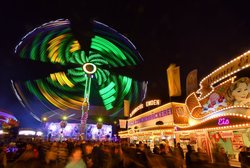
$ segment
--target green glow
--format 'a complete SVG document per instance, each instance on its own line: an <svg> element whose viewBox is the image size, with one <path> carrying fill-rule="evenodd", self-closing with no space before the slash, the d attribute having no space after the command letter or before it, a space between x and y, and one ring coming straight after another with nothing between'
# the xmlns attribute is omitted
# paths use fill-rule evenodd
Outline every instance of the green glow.
<svg viewBox="0 0 250 168"><path fill-rule="evenodd" d="M83 64L83 62L81 58L81 53L78 53L78 52L74 54L76 62L82 64Z"/></svg>
<svg viewBox="0 0 250 168"><path fill-rule="evenodd" d="M72 55L70 51L71 47L72 43L73 45L73 40L71 39L67 46L66 45L65 54L65 58L67 62L70 62ZM73 38L71 36L69 37Z"/></svg>
<svg viewBox="0 0 250 168"><path fill-rule="evenodd" d="M99 89L100 96L101 95L105 94L109 91L115 86L114 82L110 82L108 86L104 88L103 87L100 91Z"/></svg>
<svg viewBox="0 0 250 168"><path fill-rule="evenodd" d="M37 50L39 50L40 38L40 34L38 34L35 38L32 44L31 52L30 53L30 57L32 60L36 60L38 54L36 53L38 53Z"/></svg>
<svg viewBox="0 0 250 168"><path fill-rule="evenodd" d="M120 48L117 48L114 44L103 38L99 36L94 36L96 37L92 40L95 41L96 39L96 42L100 43L108 48L112 51L114 52L117 57L120 57L120 59L125 60L126 60L126 58L124 54L123 54L121 50L118 49Z"/></svg>
<svg viewBox="0 0 250 168"><path fill-rule="evenodd" d="M106 81L108 77L106 76L109 76L109 72L106 70L97 69L96 76L97 76L98 84L100 85Z"/></svg>
<svg viewBox="0 0 250 168"><path fill-rule="evenodd" d="M101 55L97 54L91 54L89 58L89 62L96 62L96 65L108 64L108 62L104 60L104 59Z"/></svg>
<svg viewBox="0 0 250 168"><path fill-rule="evenodd" d="M27 57L26 56L25 52L26 53L27 52L27 48L25 47L21 50L20 55L20 57L23 58Z"/></svg>
<svg viewBox="0 0 250 168"><path fill-rule="evenodd" d="M85 54L84 51L79 48L71 32L69 24L57 22L56 24L50 24L40 29L40 31L35 31L32 35L28 35L28 40L24 42L22 46L18 50L20 57L45 62L57 62L66 66L69 63L79 64L80 67L69 69L63 74L52 75L53 79L49 77L33 82L26 82L27 89L33 94L36 95L38 99L42 101L46 100L58 108L63 107L68 107L71 103L74 107L76 102L81 102L86 94L90 96L91 87L90 89L91 81L85 79L85 73L83 72L82 65L88 62L97 66L97 70L94 78L97 82L97 92L99 91L100 96L105 106L106 110L112 110L115 106L118 112L114 112L115 115L119 113L123 107L123 99L127 99L133 102L139 102L141 98L141 87L139 83L128 77L115 74L104 68L106 66L110 68L115 67L124 67L138 64L141 60L139 54L134 46L126 44L126 39L111 30L106 31L106 27L101 28L95 27L94 30L95 36L91 40L90 52L88 58ZM75 87L70 87L64 83L72 83ZM39 89L39 87L44 89L44 96ZM47 55L53 56L52 60ZM72 50L72 47L76 47L76 50ZM83 90L87 90L85 95ZM59 39L59 35L63 35ZM57 38L57 41L52 41Z"/></svg>
<svg viewBox="0 0 250 168"><path fill-rule="evenodd" d="M98 85L101 85L102 81L103 81L101 73L103 71L97 70L96 74L97 78Z"/></svg>
<svg viewBox="0 0 250 168"><path fill-rule="evenodd" d="M91 45L91 48L93 48L97 50L103 51L103 50L107 52L106 56L107 54L107 56L112 58L114 62L115 61L117 65L118 63L118 66L124 66L125 64L120 60L118 59L120 58L115 55L114 56L114 51L113 53L111 49L106 46L105 46L94 41L93 41Z"/></svg>
<svg viewBox="0 0 250 168"><path fill-rule="evenodd" d="M61 62L59 63L65 64L66 59L65 54L66 48L67 50L68 43L71 37L70 36L66 36L64 40L60 43L59 48L58 56L62 59L60 59Z"/></svg>
<svg viewBox="0 0 250 168"><path fill-rule="evenodd" d="M46 62L48 60L46 51L47 49L47 45L48 43L54 35L55 33L53 30L51 33L46 36L45 37L42 42L41 44L40 55L40 60L44 62Z"/></svg>
<svg viewBox="0 0 250 168"><path fill-rule="evenodd" d="M125 87L122 94L125 95L128 93L131 88L132 79L124 76L123 79L123 83L125 86Z"/></svg>
<svg viewBox="0 0 250 168"><path fill-rule="evenodd" d="M84 51L81 51L80 56L81 56L80 59L81 57L81 62L77 62L80 63L82 63L83 64L87 62L89 62L88 57L87 58Z"/></svg>
<svg viewBox="0 0 250 168"><path fill-rule="evenodd" d="M114 88L110 90L106 93L107 94L102 95L102 97L104 100L107 99L114 94L116 93L114 92L116 92Z"/></svg>
<svg viewBox="0 0 250 168"><path fill-rule="evenodd" d="M103 100L104 105L106 106L106 105L111 103L115 101L116 97L112 96L107 99Z"/></svg>
<svg viewBox="0 0 250 168"><path fill-rule="evenodd" d="M36 86L34 85L29 81L28 82L27 80L26 85L30 92L37 96L40 100L44 100L44 97L43 97L38 89L39 88L34 87Z"/></svg>
<svg viewBox="0 0 250 168"><path fill-rule="evenodd" d="M107 110L111 110L113 107L113 105L111 104L107 104L109 105L105 105L105 109Z"/></svg>

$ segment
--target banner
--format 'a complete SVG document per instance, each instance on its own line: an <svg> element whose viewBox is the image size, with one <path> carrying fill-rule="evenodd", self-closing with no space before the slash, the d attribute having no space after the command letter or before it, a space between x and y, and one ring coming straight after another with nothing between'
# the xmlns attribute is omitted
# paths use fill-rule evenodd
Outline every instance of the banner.
<svg viewBox="0 0 250 168"><path fill-rule="evenodd" d="M193 92L196 92L194 91L198 90L198 86L197 75L198 70L196 69L192 70L192 71L188 73L186 80L186 94L187 96Z"/></svg>
<svg viewBox="0 0 250 168"><path fill-rule="evenodd" d="M177 68L175 64L172 64L168 67L167 72L168 83L169 91L169 95L170 97L175 96L181 96L181 88L180 73L180 69L179 65Z"/></svg>
<svg viewBox="0 0 250 168"><path fill-rule="evenodd" d="M233 131L223 131L219 132L219 133L222 138L233 138L234 136L234 135Z"/></svg>
<svg viewBox="0 0 250 168"><path fill-rule="evenodd" d="M129 112L130 114L129 110L130 112L130 104L129 100L124 100L124 117L129 117Z"/></svg>
<svg viewBox="0 0 250 168"><path fill-rule="evenodd" d="M243 139L242 134L234 134L234 135L231 139L233 150L239 152L240 150L240 146L244 146L245 145Z"/></svg>
<svg viewBox="0 0 250 168"><path fill-rule="evenodd" d="M127 125L127 120L119 119L119 122L120 128L128 128L126 127Z"/></svg>
<svg viewBox="0 0 250 168"><path fill-rule="evenodd" d="M188 124L189 114L188 112L185 104L173 103L172 102L172 107L173 113L174 123L177 124Z"/></svg>

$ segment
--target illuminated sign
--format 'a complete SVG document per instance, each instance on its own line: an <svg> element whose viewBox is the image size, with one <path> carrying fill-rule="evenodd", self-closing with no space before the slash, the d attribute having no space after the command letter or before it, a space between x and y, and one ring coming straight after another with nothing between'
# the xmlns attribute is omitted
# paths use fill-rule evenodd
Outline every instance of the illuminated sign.
<svg viewBox="0 0 250 168"><path fill-rule="evenodd" d="M160 105L161 103L162 102L158 99L153 99L155 100L146 101L145 104L146 107L157 105ZM135 107L131 113L130 112L130 117L132 117L135 113L144 108L144 104L140 104L139 106Z"/></svg>
<svg viewBox="0 0 250 168"><path fill-rule="evenodd" d="M135 108L130 114L130 117L132 117L135 113L144 108L144 106L145 105L141 104Z"/></svg>
<svg viewBox="0 0 250 168"><path fill-rule="evenodd" d="M162 102L158 99L159 100L155 99L157 100L151 100L146 102L146 107L152 106L155 105L160 105L161 103Z"/></svg>
<svg viewBox="0 0 250 168"><path fill-rule="evenodd" d="M130 126L144 122L150 121L153 120L164 117L170 115L172 115L172 108L168 108L168 109L163 110L159 112L148 115L149 116L142 117L138 119L133 121L129 121L128 124L128 126Z"/></svg>
<svg viewBox="0 0 250 168"><path fill-rule="evenodd" d="M218 120L218 124L219 126L228 125L230 124L230 120L227 118L226 118L222 117L224 118L219 118Z"/></svg>
<svg viewBox="0 0 250 168"><path fill-rule="evenodd" d="M250 53L249 51L247 52L225 64L217 69L207 76L201 80L200 84L201 88L197 91L202 95L200 95L200 99L201 99L211 92L213 88L212 85L221 81L229 76L233 75L234 74L240 70L248 68L250 66L250 62L249 57Z"/></svg>

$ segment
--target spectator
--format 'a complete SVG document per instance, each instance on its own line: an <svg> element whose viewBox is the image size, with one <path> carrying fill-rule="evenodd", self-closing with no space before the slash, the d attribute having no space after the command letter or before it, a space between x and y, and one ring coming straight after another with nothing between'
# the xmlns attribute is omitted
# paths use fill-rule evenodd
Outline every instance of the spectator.
<svg viewBox="0 0 250 168"><path fill-rule="evenodd" d="M87 168L86 164L82 158L82 149L79 147L75 147L72 152L71 155L70 159L66 166L64 167L67 168Z"/></svg>
<svg viewBox="0 0 250 168"><path fill-rule="evenodd" d="M7 166L7 159L6 152L6 148L4 145L2 148L1 146L0 159L0 168L6 168Z"/></svg>
<svg viewBox="0 0 250 168"><path fill-rule="evenodd" d="M175 148L174 155L175 153L176 167L179 168L183 168L184 157L184 153L182 147L181 148L180 143L177 143L177 147Z"/></svg>

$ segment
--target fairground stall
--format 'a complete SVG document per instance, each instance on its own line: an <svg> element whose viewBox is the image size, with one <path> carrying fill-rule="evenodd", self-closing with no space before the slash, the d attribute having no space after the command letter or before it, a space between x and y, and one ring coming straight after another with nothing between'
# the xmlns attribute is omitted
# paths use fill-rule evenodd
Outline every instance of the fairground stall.
<svg viewBox="0 0 250 168"><path fill-rule="evenodd" d="M45 126L45 129L47 133L47 139L50 141L61 141L69 139L79 139L80 133L79 135L80 125L79 123L69 123L66 121L62 121L60 122L47 122ZM110 125L105 124L101 123L96 123L98 124L86 124L85 126L84 139L86 140L90 140L107 141L111 140L112 136L112 126Z"/></svg>
<svg viewBox="0 0 250 168"><path fill-rule="evenodd" d="M216 147L225 149L231 161L237 161L239 152L242 146L250 147L250 99L249 95L250 91L249 64L250 66L250 52L247 52L217 69L201 80L199 90L195 93L190 94L186 99L185 103L189 112L188 126L181 126L179 125L175 132L180 142L193 145L195 149L201 148L200 149L207 152L210 156Z"/></svg>
<svg viewBox="0 0 250 168"><path fill-rule="evenodd" d="M43 140L44 136L42 131L40 130L35 130L31 128L22 128L21 130L20 128L17 136L17 139L18 141L29 142L36 140Z"/></svg>
<svg viewBox="0 0 250 168"><path fill-rule="evenodd" d="M1 142L5 143L10 141L16 138L16 136L18 133L19 126L19 122L16 117L12 114L8 112L4 111L0 111L0 142L3 143Z"/></svg>
<svg viewBox="0 0 250 168"><path fill-rule="evenodd" d="M181 103L174 103L176 102L169 103L159 106L159 100L151 100L137 106L130 114L130 118L127 121L127 130L119 132L119 135L121 139L127 138L130 143L136 143L140 141L148 144L152 149L154 145L157 145L163 141L168 142L170 146L174 146L175 142L175 137L174 132L176 123L180 125L187 125L188 121L188 115L186 105ZM151 105L158 105L157 107L137 115L135 114L144 108L146 108Z"/></svg>

